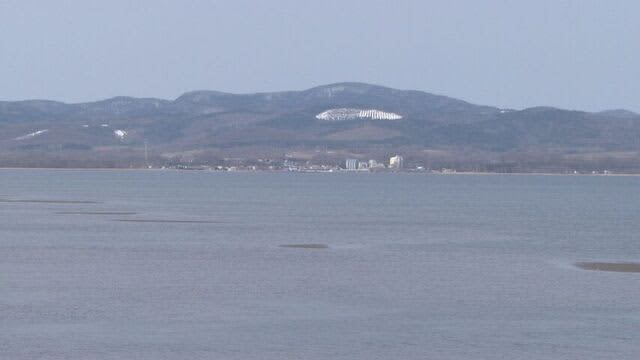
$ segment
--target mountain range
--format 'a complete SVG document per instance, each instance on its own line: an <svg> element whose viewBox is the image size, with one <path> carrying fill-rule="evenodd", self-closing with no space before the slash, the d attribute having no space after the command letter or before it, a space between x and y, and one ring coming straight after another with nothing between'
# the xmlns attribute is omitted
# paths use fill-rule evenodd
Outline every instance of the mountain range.
<svg viewBox="0 0 640 360"><path fill-rule="evenodd" d="M248 164L277 163L285 160L314 163L338 163L348 157L383 160L394 154L403 154L408 165L420 165L430 168L454 168L462 170L521 172L605 171L640 172L640 115L624 110L590 112L541 107L518 110L472 104L461 100L419 91L397 89L361 83L338 83L305 90L249 94L233 94L214 91L197 91L186 93L174 100L120 97L95 102L72 104L43 100L0 102L0 166L36 167L142 167L150 163L157 166L176 164Z"/></svg>

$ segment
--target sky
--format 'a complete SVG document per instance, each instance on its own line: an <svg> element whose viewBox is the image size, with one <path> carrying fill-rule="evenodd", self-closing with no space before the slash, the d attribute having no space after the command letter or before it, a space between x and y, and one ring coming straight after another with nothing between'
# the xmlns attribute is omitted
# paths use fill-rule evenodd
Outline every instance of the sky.
<svg viewBox="0 0 640 360"><path fill-rule="evenodd" d="M172 99L187 91L204 89L240 93L304 89L335 82L354 81L371 83L402 89L415 89L462 99L479 104L518 109L535 106L551 106L592 111L622 108L640 112L640 1L484 0L394 0L271 0L267 1L231 0L152 0L124 1L60 0L56 1L0 0L0 100L45 99L73 102L97 100L120 95Z"/></svg>

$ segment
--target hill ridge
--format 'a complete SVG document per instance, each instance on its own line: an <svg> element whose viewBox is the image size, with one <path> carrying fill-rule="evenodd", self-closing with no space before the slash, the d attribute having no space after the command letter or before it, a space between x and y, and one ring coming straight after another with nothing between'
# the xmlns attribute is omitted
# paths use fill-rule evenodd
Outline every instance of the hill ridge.
<svg viewBox="0 0 640 360"><path fill-rule="evenodd" d="M118 96L96 101L70 104L46 100L2 101L0 108L0 166L44 166L52 164L89 164L112 167L142 166L140 154L145 144L149 145L155 163L213 163L232 158L248 162L267 159L278 161L294 156L314 162L335 161L349 157L384 159L390 154L401 153L406 155L408 164L427 163L437 166L513 169L513 165L531 169L545 166L559 169L606 167L632 169L639 168L637 154L640 149L640 115L626 110L591 112L540 106L523 109L502 109L417 90L400 90L384 86L354 82L339 82L300 90L237 94L207 90L188 91L173 100L145 97Z"/></svg>

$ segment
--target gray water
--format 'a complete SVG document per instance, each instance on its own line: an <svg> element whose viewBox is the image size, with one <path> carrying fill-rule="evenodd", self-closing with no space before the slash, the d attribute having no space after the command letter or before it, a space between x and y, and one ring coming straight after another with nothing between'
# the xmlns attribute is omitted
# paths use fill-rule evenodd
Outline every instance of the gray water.
<svg viewBox="0 0 640 360"><path fill-rule="evenodd" d="M519 176L483 176L396 174L213 173L209 172L0 170L0 231L0 359L619 359L640 359L640 274L580 270L572 265L577 261L640 261L640 177ZM281 247L282 245L317 244L328 248Z"/></svg>

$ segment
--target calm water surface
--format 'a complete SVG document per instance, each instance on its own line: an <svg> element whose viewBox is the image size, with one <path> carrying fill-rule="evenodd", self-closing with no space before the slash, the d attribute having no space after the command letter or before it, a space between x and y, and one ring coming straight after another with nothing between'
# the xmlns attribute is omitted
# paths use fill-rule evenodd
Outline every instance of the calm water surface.
<svg viewBox="0 0 640 360"><path fill-rule="evenodd" d="M575 261L640 261L640 177L506 176L446 176L407 174L318 174L116 171L0 170L0 299L0 359L618 359L640 359L640 274L588 271L574 268ZM315 248L281 246L316 243Z"/></svg>

